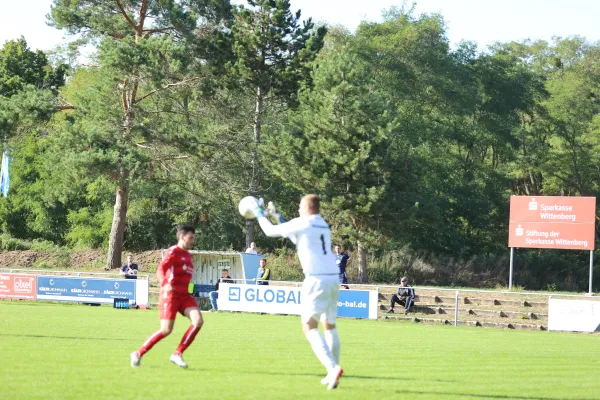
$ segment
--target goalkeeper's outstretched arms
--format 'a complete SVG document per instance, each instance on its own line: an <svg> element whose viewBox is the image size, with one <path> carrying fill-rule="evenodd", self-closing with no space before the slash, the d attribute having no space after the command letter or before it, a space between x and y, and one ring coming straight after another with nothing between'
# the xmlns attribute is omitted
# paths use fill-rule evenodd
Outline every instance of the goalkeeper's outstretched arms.
<svg viewBox="0 0 600 400"><path fill-rule="evenodd" d="M296 219L277 225L273 225L269 219L262 215L257 218L258 221L263 231L267 236L272 237L282 237L286 238L290 240L295 244L297 244L297 233L301 231L305 228L300 220Z"/></svg>
<svg viewBox="0 0 600 400"><path fill-rule="evenodd" d="M296 218L288 222L284 222L278 225L273 225L269 219L265 215L265 211L260 202L257 205L256 209L252 210L258 221L261 228L265 234L270 237L282 237L290 239L296 245L296 234L306 228L306 223ZM279 216L278 220L282 221L283 219Z"/></svg>

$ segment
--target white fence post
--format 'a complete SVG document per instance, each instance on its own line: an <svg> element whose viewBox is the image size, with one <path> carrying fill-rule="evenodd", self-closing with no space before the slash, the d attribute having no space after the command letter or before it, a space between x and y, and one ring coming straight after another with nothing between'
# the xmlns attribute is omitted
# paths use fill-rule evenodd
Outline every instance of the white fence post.
<svg viewBox="0 0 600 400"><path fill-rule="evenodd" d="M588 293L590 296L593 295L593 289L592 285L593 279L593 262L594 252L592 249L590 252L589 272L589 293Z"/></svg>
<svg viewBox="0 0 600 400"><path fill-rule="evenodd" d="M548 319L546 328L547 332L550 332L549 325L549 309L550 301L552 297L552 295L549 295L548 298L547 309Z"/></svg>
<svg viewBox="0 0 600 400"><path fill-rule="evenodd" d="M459 296L459 291L457 290L455 294L455 313L454 326L457 326L458 320L458 314Z"/></svg>

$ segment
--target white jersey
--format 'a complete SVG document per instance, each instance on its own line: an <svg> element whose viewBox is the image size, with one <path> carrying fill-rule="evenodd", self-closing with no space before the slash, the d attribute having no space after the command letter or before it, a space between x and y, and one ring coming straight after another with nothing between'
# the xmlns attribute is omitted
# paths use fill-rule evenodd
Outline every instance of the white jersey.
<svg viewBox="0 0 600 400"><path fill-rule="evenodd" d="M299 217L279 225L274 225L265 217L258 218L259 223L265 234L270 237L284 237L293 241L296 245L299 258L305 275L338 275L339 273L335 258L331 249L331 232L329 226L326 221L318 214L303 217Z"/></svg>

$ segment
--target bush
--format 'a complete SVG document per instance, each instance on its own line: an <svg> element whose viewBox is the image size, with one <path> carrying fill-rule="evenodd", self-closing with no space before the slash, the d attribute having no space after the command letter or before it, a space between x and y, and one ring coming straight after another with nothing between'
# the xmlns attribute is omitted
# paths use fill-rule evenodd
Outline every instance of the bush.
<svg viewBox="0 0 600 400"><path fill-rule="evenodd" d="M14 238L10 235L6 233L2 233L0 236L0 250L6 251L25 250L29 250L31 247L31 243L20 239Z"/></svg>
<svg viewBox="0 0 600 400"><path fill-rule="evenodd" d="M276 250L276 251L268 256L268 265L272 274L272 280L285 281L304 281L304 275L295 251L285 248Z"/></svg>

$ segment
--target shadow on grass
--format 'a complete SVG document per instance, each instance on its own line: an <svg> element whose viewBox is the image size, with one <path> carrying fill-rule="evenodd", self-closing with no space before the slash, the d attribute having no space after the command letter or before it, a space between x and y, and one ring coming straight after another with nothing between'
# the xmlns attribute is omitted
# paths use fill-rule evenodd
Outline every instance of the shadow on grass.
<svg viewBox="0 0 600 400"><path fill-rule="evenodd" d="M343 378L360 379L382 379L386 380L405 381L425 381L432 382L451 383L455 383L458 381L454 380L433 379L411 378L403 378L396 376L392 377L388 376L367 376L355 375L343 374Z"/></svg>
<svg viewBox="0 0 600 400"><path fill-rule="evenodd" d="M342 379L357 379L376 380L380 379L384 380L405 381L424 381L424 379L410 378L403 378L396 376L374 376L356 375L352 375L344 373ZM288 372L268 371L269 375L292 376L299 376L314 377L323 378L326 374L310 373ZM425 381L447 383L456 383L456 380L429 379ZM264 371L253 371L239 370L235 373L246 374L262 374ZM552 399L555 400L563 400L561 399Z"/></svg>
<svg viewBox="0 0 600 400"><path fill-rule="evenodd" d="M578 400L575 398L545 397L531 396L524 396L485 394L461 393L440 392L428 391L422 391L402 390L395 393L402 394L429 395L444 396L450 396L464 398L474 398L497 399L506 399L529 400ZM600 400L599 398L587 398L582 400Z"/></svg>
<svg viewBox="0 0 600 400"><path fill-rule="evenodd" d="M30 338L58 339L75 340L110 341L128 341L132 339L126 338L119 338L109 337L105 338L85 337L73 337L61 336L45 335L23 334L12 334L0 333L0 337L4 336L5 337Z"/></svg>

